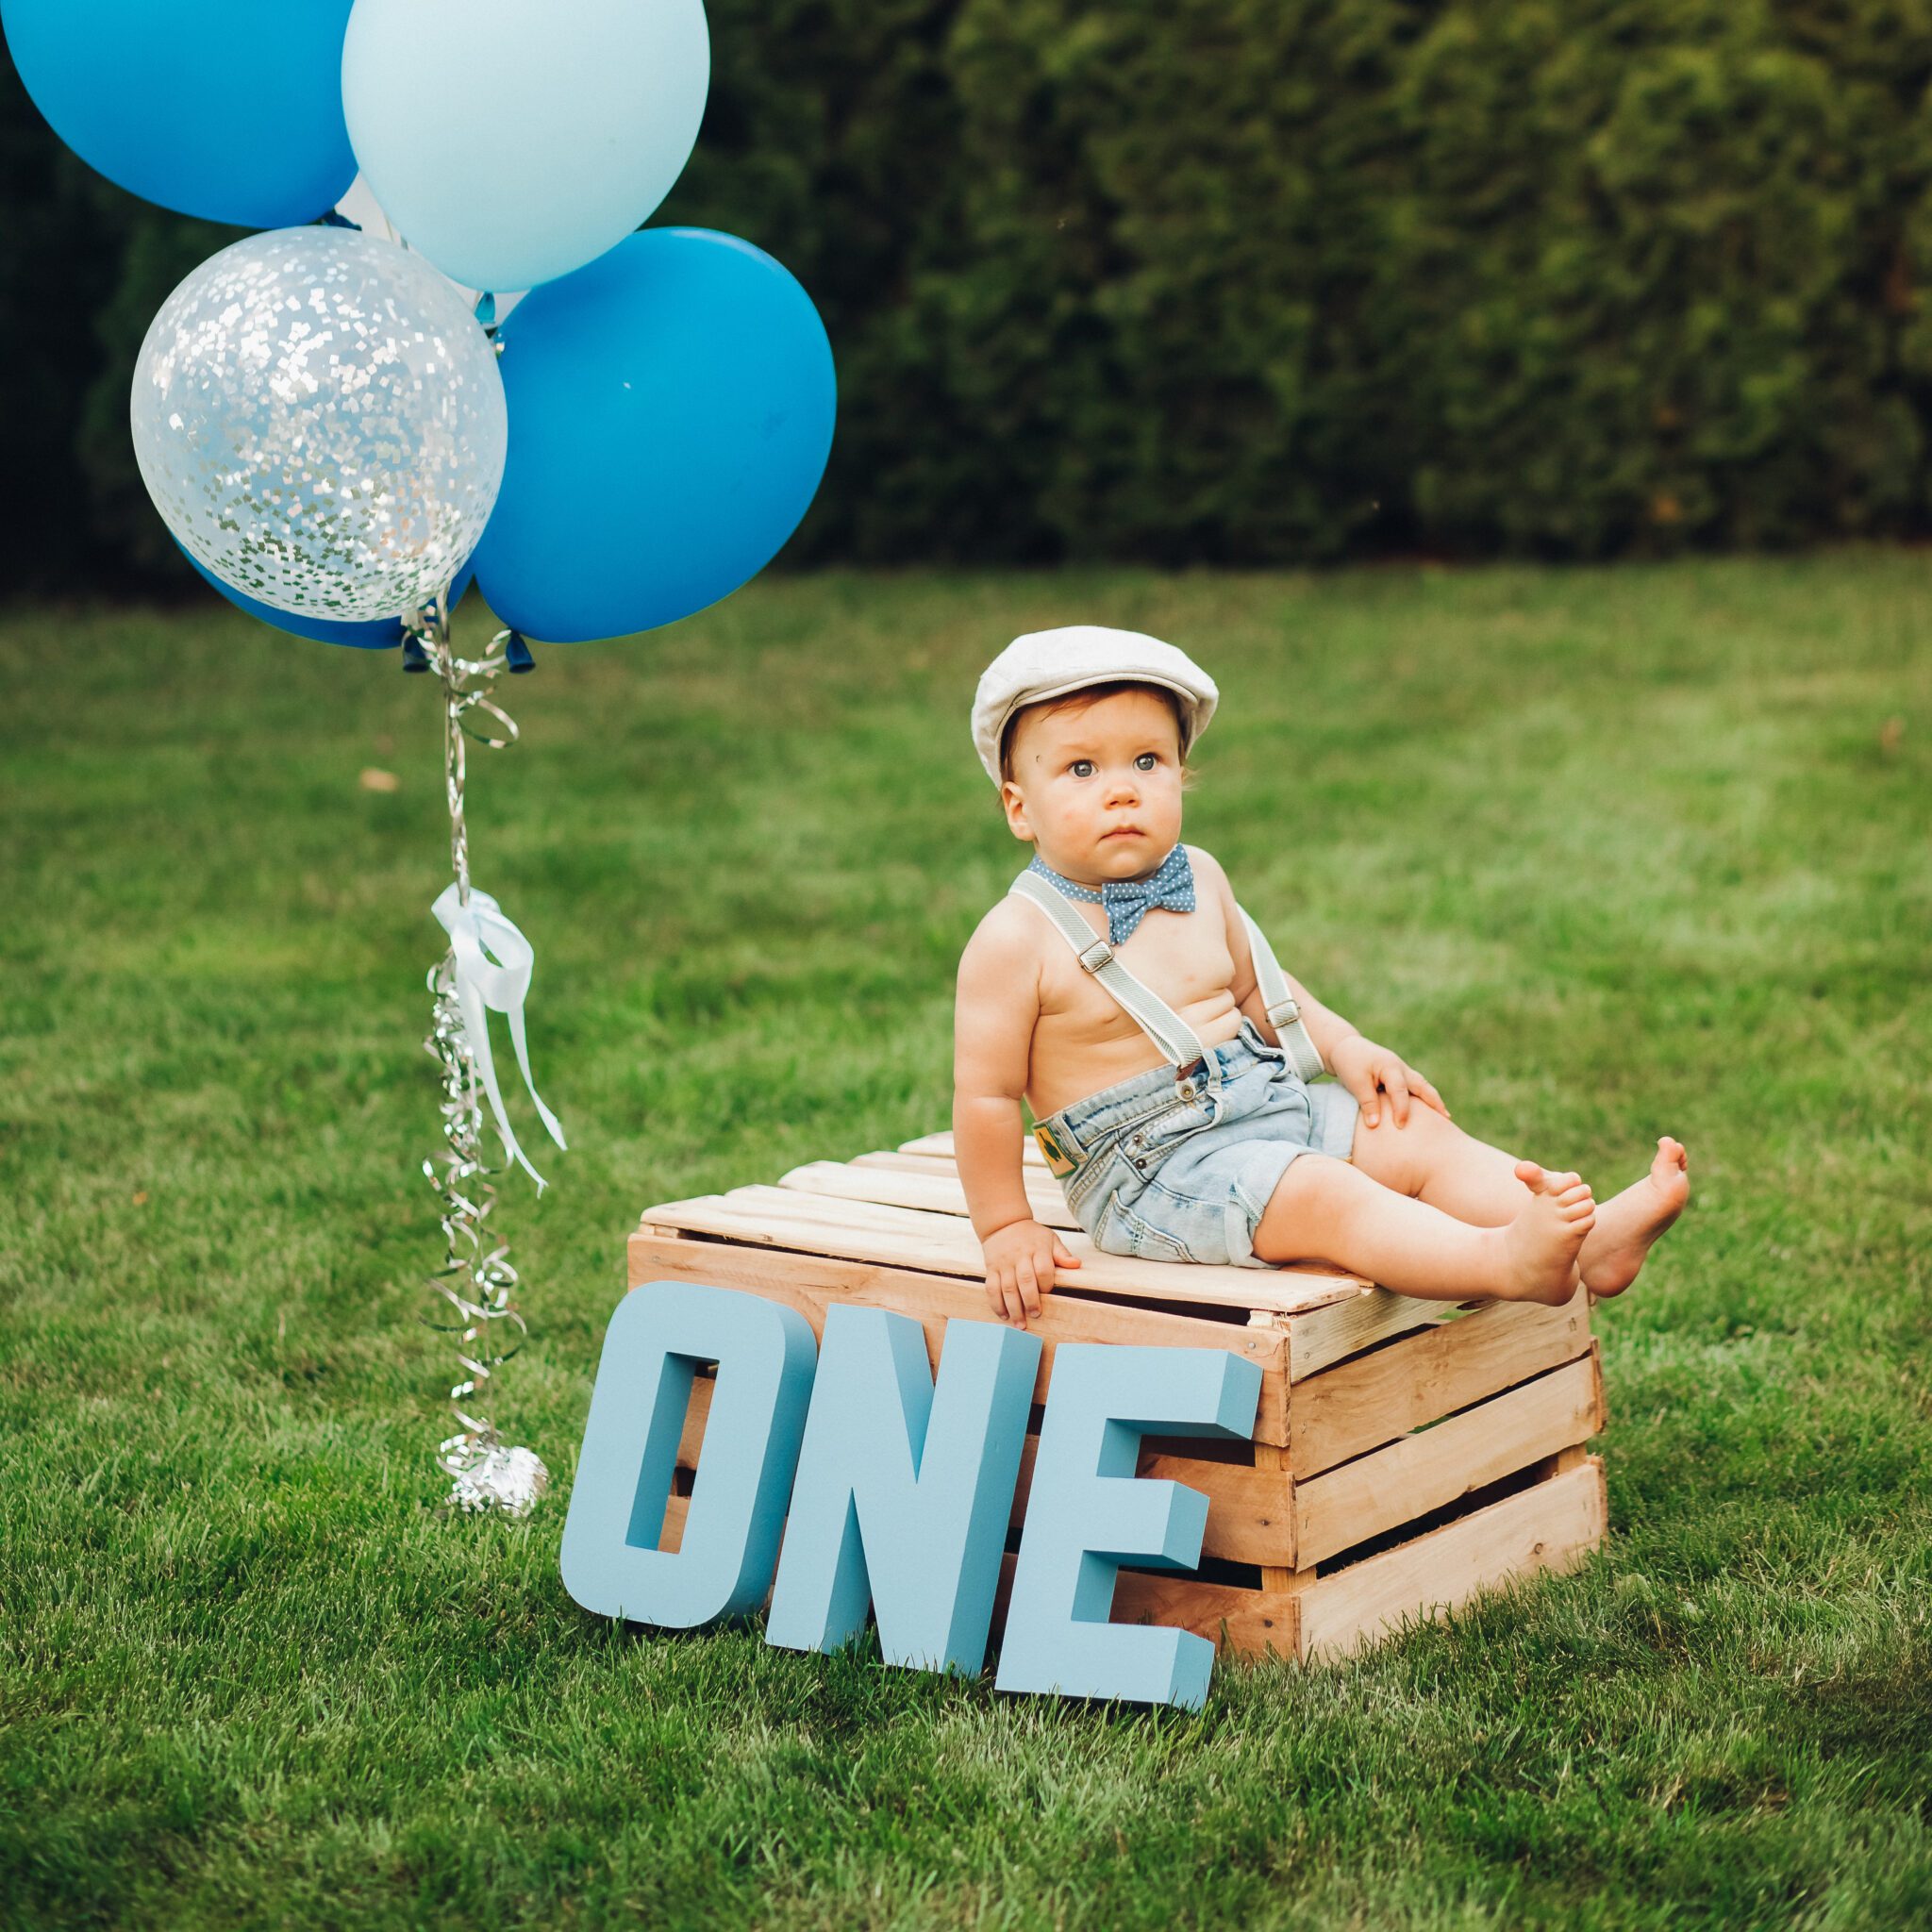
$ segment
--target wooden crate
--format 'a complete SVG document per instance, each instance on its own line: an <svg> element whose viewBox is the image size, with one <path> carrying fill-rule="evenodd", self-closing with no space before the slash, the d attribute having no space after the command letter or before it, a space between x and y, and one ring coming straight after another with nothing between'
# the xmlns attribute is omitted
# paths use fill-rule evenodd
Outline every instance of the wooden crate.
<svg viewBox="0 0 1932 1932"><path fill-rule="evenodd" d="M1035 1327L1043 1343L1032 1427L1037 1430L1059 1341L1230 1348L1260 1365L1263 1391L1251 1443L1147 1438L1139 1473L1185 1482L1210 1499L1201 1571L1186 1575L1121 1573L1112 1619L1182 1624L1234 1651L1307 1657L1341 1654L1407 1622L1440 1615L1509 1578L1574 1566L1605 1538L1603 1466L1583 1445L1605 1425L1605 1393L1584 1291L1563 1307L1491 1302L1464 1307L1401 1297L1347 1274L1314 1267L1263 1270L1154 1262L1099 1255L1077 1226L1030 1141L1024 1180L1037 1217L1056 1229L1084 1265L1062 1274ZM937 1134L845 1163L812 1162L766 1186L651 1208L629 1241L629 1285L668 1278L737 1289L791 1304L821 1333L829 1303L891 1308L920 1320L936 1370L947 1320L990 1318L950 1135ZM708 1410L709 1387L699 1380L687 1421L662 1548L676 1549ZM1038 1435L1027 1441L1011 1520L1023 1523Z"/></svg>

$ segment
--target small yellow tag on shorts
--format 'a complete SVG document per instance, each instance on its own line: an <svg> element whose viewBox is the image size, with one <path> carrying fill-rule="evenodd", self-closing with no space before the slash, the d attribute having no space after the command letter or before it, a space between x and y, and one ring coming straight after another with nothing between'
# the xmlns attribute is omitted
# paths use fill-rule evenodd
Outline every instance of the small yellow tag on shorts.
<svg viewBox="0 0 1932 1932"><path fill-rule="evenodd" d="M1052 1174L1060 1179L1073 1173L1079 1165L1078 1159L1067 1152L1046 1124L1035 1125L1034 1135Z"/></svg>

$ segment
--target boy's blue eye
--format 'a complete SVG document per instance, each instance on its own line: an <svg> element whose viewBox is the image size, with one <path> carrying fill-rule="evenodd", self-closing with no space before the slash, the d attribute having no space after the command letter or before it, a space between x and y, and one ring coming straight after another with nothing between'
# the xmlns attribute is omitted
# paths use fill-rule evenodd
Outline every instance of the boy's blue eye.
<svg viewBox="0 0 1932 1932"><path fill-rule="evenodd" d="M1095 768L1091 760L1076 759L1070 767L1072 774L1077 778L1084 778L1093 774Z"/></svg>
<svg viewBox="0 0 1932 1932"><path fill-rule="evenodd" d="M1158 762L1157 755L1150 753L1144 753L1138 756L1135 761L1136 768L1143 772L1153 771Z"/></svg>

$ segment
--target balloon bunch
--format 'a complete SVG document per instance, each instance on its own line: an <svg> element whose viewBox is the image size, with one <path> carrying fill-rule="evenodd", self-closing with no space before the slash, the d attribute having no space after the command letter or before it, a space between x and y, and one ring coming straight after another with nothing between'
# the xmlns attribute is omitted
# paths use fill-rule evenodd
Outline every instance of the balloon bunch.
<svg viewBox="0 0 1932 1932"><path fill-rule="evenodd" d="M735 237L689 228L639 229L676 182L697 139L708 88L710 42L697 0L0 0L15 69L52 126L81 158L125 189L182 213L260 229L190 274L154 318L138 360L129 417L142 476L171 532L200 574L241 608L293 634L356 648L404 647L405 669L436 674L442 690L455 882L433 909L450 934L429 1044L445 1074L446 1171L437 1180L450 1249L441 1290L458 1310L468 1397L496 1364L477 1337L499 1322L520 1328L505 1245L486 1253L480 1224L494 1196L478 1149L484 1093L509 1158L531 1171L503 1112L486 1013L506 1012L533 1101L521 1014L532 952L491 898L471 889L462 812L463 718L479 705L515 732L489 693L497 674L532 668L526 639L570 643L668 625L725 596L772 558L809 507L829 453L837 396L830 347L812 302L780 263ZM441 1451L460 1506L524 1512L541 1491L541 1463L459 1409L462 1429ZM481 659L456 658L448 615L473 577L508 628Z"/></svg>

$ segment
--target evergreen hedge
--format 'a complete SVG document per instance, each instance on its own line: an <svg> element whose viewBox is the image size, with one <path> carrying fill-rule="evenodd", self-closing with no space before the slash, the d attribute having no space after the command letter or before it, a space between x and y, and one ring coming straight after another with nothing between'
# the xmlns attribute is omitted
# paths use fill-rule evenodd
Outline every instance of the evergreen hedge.
<svg viewBox="0 0 1932 1932"><path fill-rule="evenodd" d="M1931 524L1932 332L1917 285L1932 260L1932 0L710 0L716 76L699 155L658 219L721 225L759 242L794 268L824 310L841 363L842 423L830 477L793 553L805 558L1275 562L1394 550L1583 556L1924 533ZM12 230L0 251L0 385L49 476L35 558L73 560L78 529L99 556L141 567L164 559L119 425L133 346L171 283L223 235L133 205L54 153L10 78L4 167Z"/></svg>

